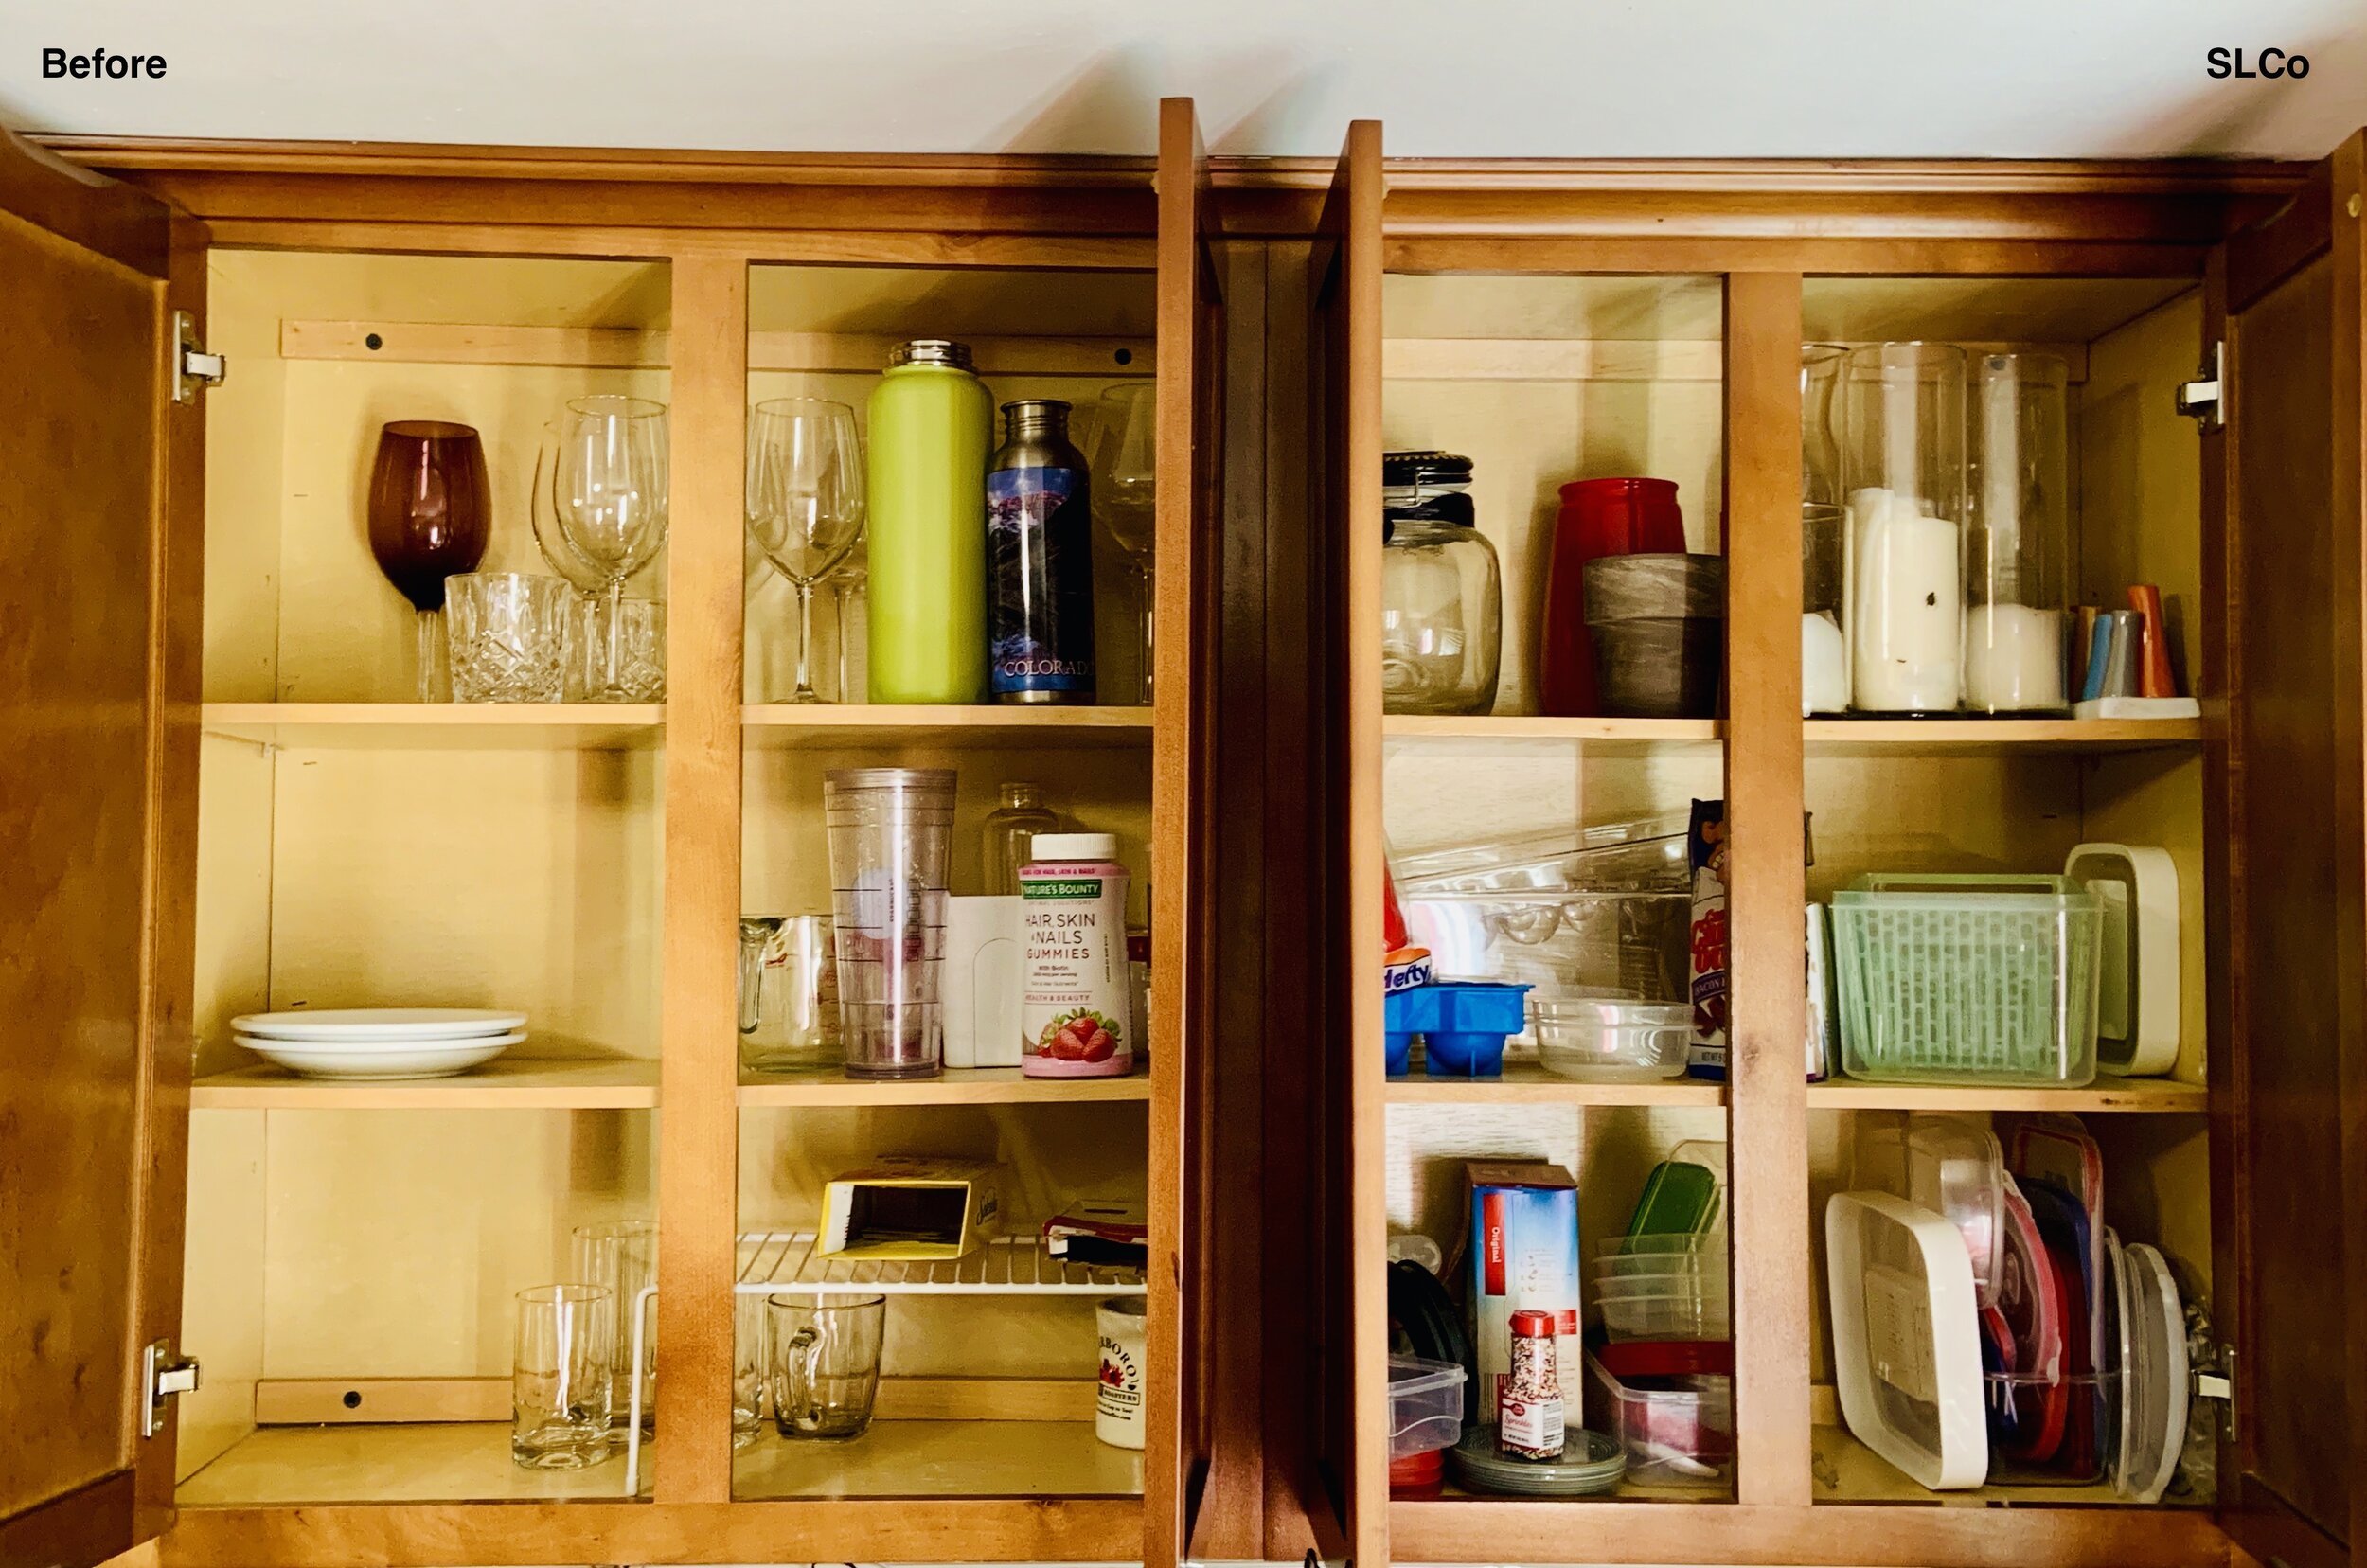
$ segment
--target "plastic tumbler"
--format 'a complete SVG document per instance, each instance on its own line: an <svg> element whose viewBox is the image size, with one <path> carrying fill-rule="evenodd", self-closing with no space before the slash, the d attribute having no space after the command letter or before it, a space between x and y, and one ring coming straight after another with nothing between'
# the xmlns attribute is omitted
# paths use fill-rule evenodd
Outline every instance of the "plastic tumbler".
<svg viewBox="0 0 2367 1568"><path fill-rule="evenodd" d="M1584 563L1608 555L1682 552L1687 548L1674 481L1642 477L1611 477L1576 481L1561 486L1541 624L1539 705L1541 714L1589 717L1601 711L1595 683L1593 650L1584 605Z"/></svg>
<svg viewBox="0 0 2367 1568"><path fill-rule="evenodd" d="M824 796L831 875L845 1070L851 1078L933 1078L942 1070L941 971L943 964L948 869L956 777L952 770L881 769L833 770L825 775Z"/></svg>

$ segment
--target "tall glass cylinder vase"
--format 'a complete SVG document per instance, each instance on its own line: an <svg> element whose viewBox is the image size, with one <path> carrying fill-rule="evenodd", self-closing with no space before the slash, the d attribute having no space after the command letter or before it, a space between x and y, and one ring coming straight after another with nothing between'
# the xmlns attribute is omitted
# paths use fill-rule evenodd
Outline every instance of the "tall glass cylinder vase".
<svg viewBox="0 0 2367 1568"><path fill-rule="evenodd" d="M2065 627L2071 563L2071 519L2067 365L2056 356L2029 353L1989 353L1973 361L1970 390L1971 508L1966 535L1964 704L1984 713L2059 709L2067 704Z"/></svg>
<svg viewBox="0 0 2367 1568"><path fill-rule="evenodd" d="M1964 526L1967 515L1966 353L1952 345L1893 342L1854 349L1843 369L1840 397L1846 519L1843 570L1853 710L1871 712L1923 713L1954 711L1962 698Z"/></svg>

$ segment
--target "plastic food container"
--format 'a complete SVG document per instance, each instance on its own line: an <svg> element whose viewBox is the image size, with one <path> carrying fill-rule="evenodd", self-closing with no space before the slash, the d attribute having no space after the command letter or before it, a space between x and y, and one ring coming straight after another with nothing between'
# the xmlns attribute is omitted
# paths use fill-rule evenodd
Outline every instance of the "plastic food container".
<svg viewBox="0 0 2367 1568"><path fill-rule="evenodd" d="M1734 1455L1730 1342L1698 1342L1681 1345L1609 1344L1591 1347L1586 1355L1588 1424L1617 1438L1627 1453L1626 1479L1638 1484L1670 1486L1717 1486L1731 1477ZM1662 1370L1671 1365L1689 1369L1676 1372ZM1686 1351L1725 1353L1683 1355Z"/></svg>
<svg viewBox="0 0 2367 1568"><path fill-rule="evenodd" d="M1593 1292L1608 1337L1613 1342L1723 1339L1728 1336L1730 1318L1727 1240L1722 1229L1699 1235L1620 1238L1602 1243L1596 1250Z"/></svg>
<svg viewBox="0 0 2367 1568"><path fill-rule="evenodd" d="M2097 897L2061 876L1904 876L1877 874L1860 878L1831 901L1832 940L1846 1074L1872 1081L2076 1087L2095 1076L2102 914Z"/></svg>
<svg viewBox="0 0 2367 1568"><path fill-rule="evenodd" d="M1393 876L1399 892L1481 892L1512 890L1689 891L1690 880L1686 841L1689 817L1686 813L1665 813L1656 817L1585 827L1575 839L1566 833L1544 833L1485 841L1393 858Z"/></svg>
<svg viewBox="0 0 2367 1568"><path fill-rule="evenodd" d="M1452 1447L1461 1438L1466 1371L1461 1363L1395 1354L1389 1358L1390 1398L1392 1423L1390 1452L1393 1462Z"/></svg>
<svg viewBox="0 0 2367 1568"><path fill-rule="evenodd" d="M1919 1113L1865 1118L1858 1133L1852 1182L1857 1188L1885 1191L1949 1219L1963 1235L1980 1305L1985 1308L1996 1303L2005 1224L2006 1177L2002 1149L1992 1131L1978 1123L1944 1114Z"/></svg>
<svg viewBox="0 0 2367 1568"><path fill-rule="evenodd" d="M1568 1078L1611 1082L1650 1081L1683 1076L1692 1010L1683 1003L1654 1003L1627 998L1533 999L1529 1007L1540 1062L1547 1071Z"/></svg>
<svg viewBox="0 0 2367 1568"><path fill-rule="evenodd" d="M1399 885L1400 904L1414 943L1431 950L1439 978L1530 984L1548 997L1572 997L1590 991L1616 993L1656 1001L1676 1001L1686 995L1690 893L1675 890L1511 889L1475 892L1415 891Z"/></svg>

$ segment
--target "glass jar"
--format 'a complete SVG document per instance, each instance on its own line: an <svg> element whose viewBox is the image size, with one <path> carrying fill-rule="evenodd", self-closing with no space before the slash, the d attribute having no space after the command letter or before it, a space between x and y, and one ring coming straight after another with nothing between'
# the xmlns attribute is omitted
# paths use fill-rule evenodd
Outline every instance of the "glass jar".
<svg viewBox="0 0 2367 1568"><path fill-rule="evenodd" d="M1058 831L1058 817L1045 805L1040 785L1030 782L1006 782L1001 787L998 806L982 823L982 893L990 896L1013 896L1019 893L1018 870L1032 859L1031 846L1034 835Z"/></svg>
<svg viewBox="0 0 2367 1568"><path fill-rule="evenodd" d="M1383 478L1382 638L1384 710L1393 713L1487 713L1493 706L1498 683L1501 644L1501 573L1494 546L1478 531L1468 490L1472 463L1467 458L1436 451L1386 454Z"/></svg>
<svg viewBox="0 0 2367 1568"><path fill-rule="evenodd" d="M1981 354L1972 368L1970 515L1966 533L1964 706L1993 713L2063 708L2067 703L2065 632L2071 542L2070 471L2068 457L2068 365L2056 356L2032 353Z"/></svg>
<svg viewBox="0 0 2367 1568"><path fill-rule="evenodd" d="M1849 660L1845 635L1845 535L1838 395L1849 349L1837 344L1806 344L1801 350L1802 437L1802 569L1803 573L1802 693L1804 715L1844 712L1850 702Z"/></svg>
<svg viewBox="0 0 2367 1568"><path fill-rule="evenodd" d="M1850 704L1858 711L1910 713L1954 711L1962 696L1963 607L1963 525L1967 515L1966 352L1955 345L1888 342L1854 349L1845 364L1841 389L1842 479L1847 515L1843 568L1848 615L1843 630L1850 651Z"/></svg>

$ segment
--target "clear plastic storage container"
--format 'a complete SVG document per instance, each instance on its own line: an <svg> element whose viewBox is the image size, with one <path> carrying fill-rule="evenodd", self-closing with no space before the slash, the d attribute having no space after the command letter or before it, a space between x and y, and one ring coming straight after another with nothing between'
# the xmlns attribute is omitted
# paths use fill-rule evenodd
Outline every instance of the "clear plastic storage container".
<svg viewBox="0 0 2367 1568"><path fill-rule="evenodd" d="M1845 1073L1871 1081L2076 1087L2095 1076L2102 912L2097 897L2064 876L1913 875L1874 874L1834 896L1830 914Z"/></svg>
<svg viewBox="0 0 2367 1568"><path fill-rule="evenodd" d="M1713 1341L1693 1345L1602 1345L1586 1352L1586 1407L1589 1425L1618 1439L1627 1453L1626 1480L1638 1484L1664 1486L1715 1486L1731 1477L1734 1452L1731 1375L1704 1370L1714 1363L1731 1368L1731 1346ZM1692 1350L1726 1352L1722 1357L1682 1354Z"/></svg>
<svg viewBox="0 0 2367 1568"><path fill-rule="evenodd" d="M1676 1001L1685 994L1691 900L1686 893L1568 890L1507 890L1497 892L1415 892L1399 887L1400 905L1414 942L1430 950L1439 979L1480 980L1530 985L1547 1001L1608 991L1653 1001Z"/></svg>
<svg viewBox="0 0 2367 1568"><path fill-rule="evenodd" d="M1459 1363L1395 1354L1389 1358L1390 1398L1392 1426L1390 1454L1393 1460L1451 1447L1461 1438L1467 1370Z"/></svg>

